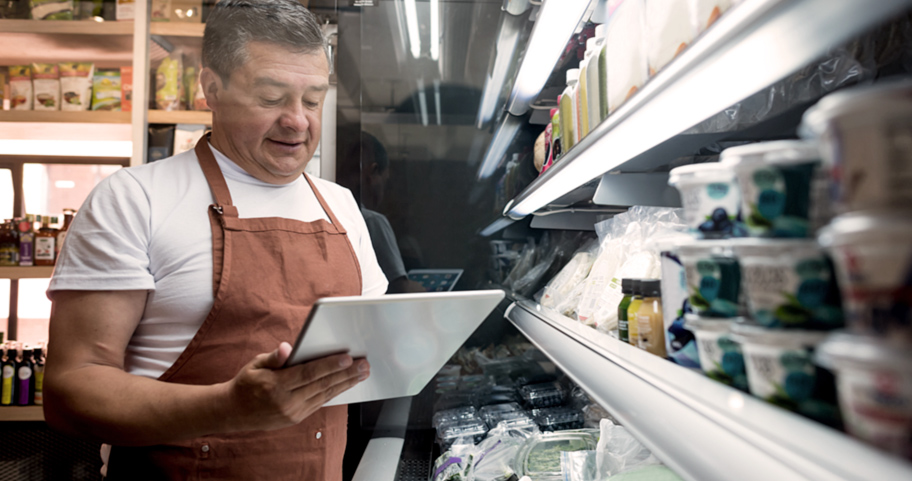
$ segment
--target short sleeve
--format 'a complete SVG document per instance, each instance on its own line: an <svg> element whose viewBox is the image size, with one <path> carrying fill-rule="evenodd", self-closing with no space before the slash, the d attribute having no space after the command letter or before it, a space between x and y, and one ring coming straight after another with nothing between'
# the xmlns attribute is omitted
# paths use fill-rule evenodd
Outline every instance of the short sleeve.
<svg viewBox="0 0 912 481"><path fill-rule="evenodd" d="M100 183L90 194L78 212L71 225L61 251L48 291L49 298L57 290L154 290L154 279L149 269L150 207L148 195L136 179L126 170L120 170Z"/></svg>

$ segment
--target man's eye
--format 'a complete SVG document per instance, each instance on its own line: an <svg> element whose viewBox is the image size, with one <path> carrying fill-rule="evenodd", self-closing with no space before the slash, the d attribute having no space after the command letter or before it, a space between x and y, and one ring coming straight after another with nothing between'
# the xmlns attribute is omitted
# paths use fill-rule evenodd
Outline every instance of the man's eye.
<svg viewBox="0 0 912 481"><path fill-rule="evenodd" d="M277 105L281 103L282 99L270 99L264 98L263 100L262 98L262 103L266 105Z"/></svg>
<svg viewBox="0 0 912 481"><path fill-rule="evenodd" d="M316 108L319 106L319 102L316 102L304 101L304 105L309 108Z"/></svg>

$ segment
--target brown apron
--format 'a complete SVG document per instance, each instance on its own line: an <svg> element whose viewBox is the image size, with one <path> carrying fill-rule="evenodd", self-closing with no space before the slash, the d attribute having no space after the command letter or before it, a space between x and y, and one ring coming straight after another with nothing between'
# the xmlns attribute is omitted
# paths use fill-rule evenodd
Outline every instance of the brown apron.
<svg viewBox="0 0 912 481"><path fill-rule="evenodd" d="M158 380L200 386L230 381L255 355L275 350L282 341L291 342L296 338L316 300L321 297L361 295L361 272L357 258L343 228L309 178L304 176L331 222L321 220L306 222L281 218L239 218L223 176L204 136L194 148L216 202L209 210L213 242L213 271L214 305L193 339L178 359ZM108 480L137 479L302 480L341 480L342 460L346 443L347 406L335 406L321 409L296 426L276 430L212 435L186 441L151 447L113 447L108 464Z"/></svg>

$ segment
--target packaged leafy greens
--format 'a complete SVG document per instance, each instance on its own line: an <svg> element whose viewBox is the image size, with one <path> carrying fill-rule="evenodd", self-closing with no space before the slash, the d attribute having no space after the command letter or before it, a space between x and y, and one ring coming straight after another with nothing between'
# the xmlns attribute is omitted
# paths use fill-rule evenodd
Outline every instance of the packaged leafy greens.
<svg viewBox="0 0 912 481"><path fill-rule="evenodd" d="M66 111L83 111L88 110L92 99L92 85L94 70L94 66L92 63L80 62L59 63L60 84L61 96L60 109Z"/></svg>
<svg viewBox="0 0 912 481"><path fill-rule="evenodd" d="M119 71L100 71L95 73L93 80L92 107L92 111L119 111L121 108L121 79Z"/></svg>

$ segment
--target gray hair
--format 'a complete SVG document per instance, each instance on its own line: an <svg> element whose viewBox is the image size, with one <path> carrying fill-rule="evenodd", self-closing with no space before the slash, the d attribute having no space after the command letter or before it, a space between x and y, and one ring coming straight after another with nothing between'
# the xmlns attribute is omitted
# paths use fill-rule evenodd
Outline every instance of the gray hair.
<svg viewBox="0 0 912 481"><path fill-rule="evenodd" d="M251 41L271 43L282 46L299 53L311 53L322 50L329 60L328 43L323 35L318 19L297 0L220 0L210 13L205 26L202 51L202 66L210 68L221 77L222 81L227 85L231 73L249 60L247 46Z"/></svg>

